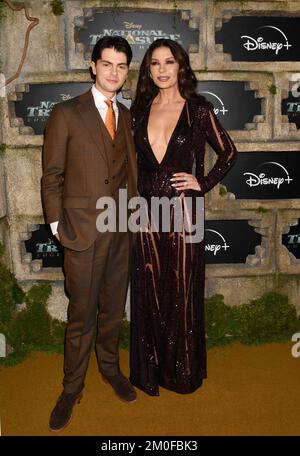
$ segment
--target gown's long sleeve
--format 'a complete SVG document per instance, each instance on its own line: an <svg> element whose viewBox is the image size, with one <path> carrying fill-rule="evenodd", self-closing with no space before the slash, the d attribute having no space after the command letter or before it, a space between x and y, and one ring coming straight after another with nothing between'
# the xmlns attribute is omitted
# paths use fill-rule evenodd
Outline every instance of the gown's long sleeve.
<svg viewBox="0 0 300 456"><path fill-rule="evenodd" d="M223 127L214 112L212 103L207 110L207 114L205 131L206 135L206 140L216 153L218 157L213 167L206 176L197 178L201 187L201 193L204 194L210 190L219 182L220 182L229 169L233 166L237 156L237 150L232 140L227 132Z"/></svg>

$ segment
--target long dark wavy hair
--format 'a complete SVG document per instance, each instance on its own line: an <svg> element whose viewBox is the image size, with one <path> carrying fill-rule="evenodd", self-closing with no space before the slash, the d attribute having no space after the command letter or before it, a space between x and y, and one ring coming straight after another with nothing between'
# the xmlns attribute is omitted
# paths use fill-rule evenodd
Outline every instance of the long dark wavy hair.
<svg viewBox="0 0 300 456"><path fill-rule="evenodd" d="M153 100L159 92L159 88L154 83L150 75L150 66L154 50L160 47L168 47L177 63L179 64L178 77L178 85L181 96L186 100L199 99L197 100L206 101L205 97L196 93L197 85L197 79L190 65L189 55L180 44L170 39L158 39L152 43L146 52L140 67L138 80L135 98L132 105L132 109L135 113L140 114L144 113L146 109L150 106Z"/></svg>

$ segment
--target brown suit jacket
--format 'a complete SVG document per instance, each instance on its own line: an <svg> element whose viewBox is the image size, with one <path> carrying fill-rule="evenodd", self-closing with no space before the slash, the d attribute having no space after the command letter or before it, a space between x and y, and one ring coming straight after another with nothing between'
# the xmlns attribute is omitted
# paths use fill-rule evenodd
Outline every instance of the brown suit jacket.
<svg viewBox="0 0 300 456"><path fill-rule="evenodd" d="M42 198L46 224L59 220L58 231L63 246L79 251L85 250L93 243L97 236L96 219L99 212L96 208L96 200L103 196L111 196L111 191L109 183L109 166L100 126L101 117L95 105L91 89L82 95L58 104L54 106L46 127L43 156ZM126 137L128 157L128 199L136 195L136 155L131 130L130 113L126 107L118 102L119 116L119 122L122 122Z"/></svg>

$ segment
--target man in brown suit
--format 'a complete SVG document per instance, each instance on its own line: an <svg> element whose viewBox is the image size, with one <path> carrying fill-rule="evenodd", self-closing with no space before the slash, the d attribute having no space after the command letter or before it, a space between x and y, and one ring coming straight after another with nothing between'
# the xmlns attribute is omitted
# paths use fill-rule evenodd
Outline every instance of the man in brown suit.
<svg viewBox="0 0 300 456"><path fill-rule="evenodd" d="M100 39L94 47L90 71L95 82L92 89L82 95L55 105L47 124L43 154L42 196L46 221L64 248L64 265L66 280L66 289L69 295L68 320L66 331L65 348L63 390L51 414L49 426L51 431L59 431L69 424L74 404L81 399L90 354L93 335L97 326L96 349L98 367L104 381L108 382L122 401L132 402L136 400L136 393L129 381L120 371L118 348L120 327L124 313L127 291L131 232L98 232L95 220L101 211L95 208L98 198L110 196L118 203L118 189L127 189L129 198L136 195L136 159L131 131L129 111L116 100L116 93L126 80L132 55L131 49L125 38L108 36Z"/></svg>

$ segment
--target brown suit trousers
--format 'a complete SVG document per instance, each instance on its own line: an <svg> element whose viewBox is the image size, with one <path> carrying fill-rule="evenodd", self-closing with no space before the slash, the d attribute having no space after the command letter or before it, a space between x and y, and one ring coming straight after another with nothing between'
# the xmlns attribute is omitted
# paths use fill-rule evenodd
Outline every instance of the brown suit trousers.
<svg viewBox="0 0 300 456"><path fill-rule="evenodd" d="M124 311L128 281L130 243L130 235L126 233L100 233L95 241L87 250L79 252L64 248L64 266L66 277L66 288L70 296L65 346L64 381L63 381L65 392L74 393L80 392L84 385L84 379L88 365L92 341L95 328L97 325L96 352L99 370L105 375L109 376L118 373L119 369L118 359L119 333ZM97 309L98 316L96 321Z"/></svg>

